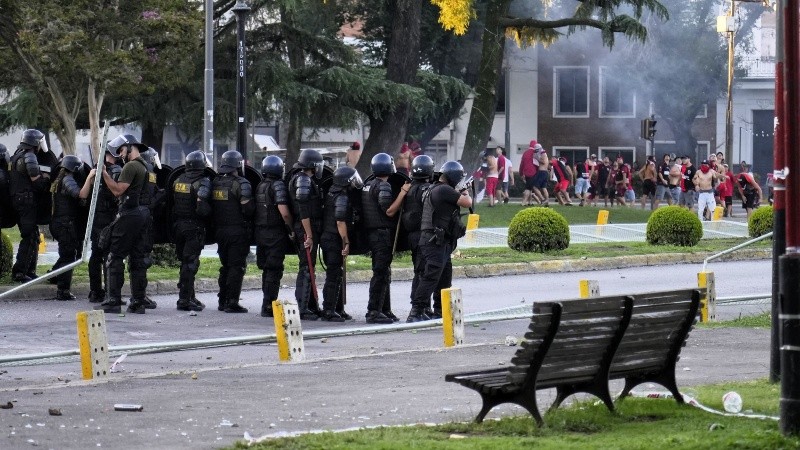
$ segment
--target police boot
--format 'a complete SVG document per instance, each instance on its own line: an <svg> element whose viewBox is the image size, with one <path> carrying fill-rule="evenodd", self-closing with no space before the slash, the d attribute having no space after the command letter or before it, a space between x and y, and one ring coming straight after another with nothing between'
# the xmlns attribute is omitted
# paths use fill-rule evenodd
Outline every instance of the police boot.
<svg viewBox="0 0 800 450"><path fill-rule="evenodd" d="M313 311L306 309L300 313L301 320L312 321L316 321L320 319L319 315Z"/></svg>
<svg viewBox="0 0 800 450"><path fill-rule="evenodd" d="M353 317L346 312L342 309L343 310L337 310L336 313L346 321L354 320L353 319Z"/></svg>
<svg viewBox="0 0 800 450"><path fill-rule="evenodd" d="M127 313L134 314L146 314L146 304L144 300L132 299L126 310Z"/></svg>
<svg viewBox="0 0 800 450"><path fill-rule="evenodd" d="M247 313L248 309L239 305L238 300L231 299L227 303L224 312L229 313Z"/></svg>
<svg viewBox="0 0 800 450"><path fill-rule="evenodd" d="M144 302L143 302L146 309L156 309L158 304L147 295L145 295L145 297Z"/></svg>
<svg viewBox="0 0 800 450"><path fill-rule="evenodd" d="M412 323L430 320L430 319L425 313L423 309L414 307L412 308L406 321L408 323Z"/></svg>
<svg viewBox="0 0 800 450"><path fill-rule="evenodd" d="M197 308L200 308L196 311L201 311L205 308L205 304L200 301L195 297L194 296L188 301Z"/></svg>
<svg viewBox="0 0 800 450"><path fill-rule="evenodd" d="M28 282L32 280L32 278L31 278L25 274L21 273L14 273L12 277L13 281L23 283Z"/></svg>
<svg viewBox="0 0 800 450"><path fill-rule="evenodd" d="M176 304L177 310L182 311L202 311L203 308L198 305L194 304L191 300L183 299L179 299Z"/></svg>
<svg viewBox="0 0 800 450"><path fill-rule="evenodd" d="M71 301L76 299L76 297L67 289L59 289L56 295L56 299L62 301Z"/></svg>
<svg viewBox="0 0 800 450"><path fill-rule="evenodd" d="M442 312L440 309L436 309L426 308L425 310L425 314L430 318L428 319L434 320L441 319L442 317Z"/></svg>
<svg viewBox="0 0 800 450"><path fill-rule="evenodd" d="M345 319L335 312L330 310L323 310L320 317L323 321L334 322L343 322L346 320Z"/></svg>
<svg viewBox="0 0 800 450"><path fill-rule="evenodd" d="M88 295L88 298L91 303L98 303L102 302L105 298L106 293L103 291L90 291Z"/></svg>
<svg viewBox="0 0 800 450"><path fill-rule="evenodd" d="M378 311L369 311L366 315L366 323L371 324L392 324L393 320L382 313Z"/></svg>
<svg viewBox="0 0 800 450"><path fill-rule="evenodd" d="M121 313L122 300L109 298L101 303L100 305L94 307L95 310L102 310L107 313Z"/></svg>
<svg viewBox="0 0 800 450"><path fill-rule="evenodd" d="M261 311L260 313L261 317L274 317L274 315L271 302L265 301L262 304Z"/></svg>

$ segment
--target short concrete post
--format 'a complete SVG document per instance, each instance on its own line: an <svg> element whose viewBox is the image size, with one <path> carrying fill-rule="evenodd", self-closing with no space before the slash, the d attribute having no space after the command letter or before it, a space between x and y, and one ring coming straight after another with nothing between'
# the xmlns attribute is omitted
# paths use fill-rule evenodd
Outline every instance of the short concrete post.
<svg viewBox="0 0 800 450"><path fill-rule="evenodd" d="M463 344L464 336L463 306L461 289L457 288L448 288L441 291L444 344L445 347L451 347Z"/></svg>
<svg viewBox="0 0 800 450"><path fill-rule="evenodd" d="M304 345L302 331L299 309L295 300L274 300L272 304L274 317L274 321L280 361L301 361L305 359Z"/></svg>
<svg viewBox="0 0 800 450"><path fill-rule="evenodd" d="M468 218L466 227L467 231L475 230L478 229L479 225L479 218L480 218L479 214L473 214L468 214Z"/></svg>
<svg viewBox="0 0 800 450"><path fill-rule="evenodd" d="M80 350L82 378L85 380L90 380L94 378L104 378L108 376L109 372L108 342L107 338L105 316L104 311L84 311L76 313L79 350Z"/></svg>
<svg viewBox="0 0 800 450"><path fill-rule="evenodd" d="M600 210L598 213L597 221L597 225L606 225L608 224L609 212L608 210Z"/></svg>
<svg viewBox="0 0 800 450"><path fill-rule="evenodd" d="M701 311L700 322L706 322L716 320L716 297L714 273L712 272L698 272L698 287L707 289L704 297L701 298L700 305L700 313Z"/></svg>
<svg viewBox="0 0 800 450"><path fill-rule="evenodd" d="M724 207L722 206L716 206L713 211L712 217L712 221L719 221L722 219L724 211Z"/></svg>
<svg viewBox="0 0 800 450"><path fill-rule="evenodd" d="M580 298L588 298L597 297L600 295L599 284L598 280L584 280L579 280L579 292Z"/></svg>

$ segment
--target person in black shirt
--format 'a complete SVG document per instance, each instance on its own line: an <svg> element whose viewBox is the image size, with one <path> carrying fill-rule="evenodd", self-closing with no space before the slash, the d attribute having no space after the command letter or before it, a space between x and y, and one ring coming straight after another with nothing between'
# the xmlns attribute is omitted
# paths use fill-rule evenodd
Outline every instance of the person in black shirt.
<svg viewBox="0 0 800 450"><path fill-rule="evenodd" d="M692 164L689 156L685 155L682 158L682 167L681 171L682 175L681 186L681 193L680 205L685 207L690 210L692 210L696 201L696 195L694 183L692 181L697 170Z"/></svg>

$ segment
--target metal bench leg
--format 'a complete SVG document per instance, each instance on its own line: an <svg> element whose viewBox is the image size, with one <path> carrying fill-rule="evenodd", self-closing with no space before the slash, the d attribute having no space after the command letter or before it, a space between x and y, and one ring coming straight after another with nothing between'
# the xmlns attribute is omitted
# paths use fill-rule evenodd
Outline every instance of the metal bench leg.
<svg viewBox="0 0 800 450"><path fill-rule="evenodd" d="M498 401L498 397L492 397L482 393L480 393L482 401L482 407L475 419L475 423L481 423L484 419L488 412L496 406L505 402L503 401Z"/></svg>
<svg viewBox="0 0 800 450"><path fill-rule="evenodd" d="M567 398L576 392L572 389L568 389L567 387L556 387L556 398L548 410L553 410L558 408L563 402Z"/></svg>

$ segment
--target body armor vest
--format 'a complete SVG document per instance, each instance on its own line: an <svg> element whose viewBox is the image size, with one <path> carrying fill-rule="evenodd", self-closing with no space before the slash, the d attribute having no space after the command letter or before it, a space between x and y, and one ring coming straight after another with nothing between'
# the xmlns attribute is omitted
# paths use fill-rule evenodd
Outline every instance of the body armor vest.
<svg viewBox="0 0 800 450"><path fill-rule="evenodd" d="M213 181L212 200L214 214L214 222L218 227L229 226L244 226L246 222L241 206L241 192L240 183L238 177L234 175L217 176Z"/></svg>
<svg viewBox="0 0 800 450"><path fill-rule="evenodd" d="M379 204L379 192L385 182L388 186L388 182L376 178L366 183L362 191L362 200L363 222L365 229L395 228L395 224L394 220L386 215L386 214Z"/></svg>
<svg viewBox="0 0 800 450"><path fill-rule="evenodd" d="M325 201L325 211L323 225L323 233L329 233L338 234L337 220L344 220L347 224L349 230L353 226L353 211L350 202L347 189L340 186L332 186L327 195Z"/></svg>
<svg viewBox="0 0 800 450"><path fill-rule="evenodd" d="M321 191L317 183L313 179L309 179L311 190L307 200L304 203L308 211L309 217L312 223L312 227L316 228L321 225L323 201ZM311 178L303 172L298 172L290 180L288 189L292 207L292 210L295 222L298 222L302 216L300 209L301 207L297 199L297 181L299 177L304 177Z"/></svg>
<svg viewBox="0 0 800 450"><path fill-rule="evenodd" d="M12 194L16 194L34 191L33 183L27 170L27 164L24 157L29 153L26 151L20 151L11 157L11 165L10 178Z"/></svg>
<svg viewBox="0 0 800 450"><path fill-rule="evenodd" d="M158 190L157 182L157 178L152 165L147 162L143 162L147 170L147 174L144 186L140 193L139 200L139 204L143 206L149 206L153 201Z"/></svg>
<svg viewBox="0 0 800 450"><path fill-rule="evenodd" d="M114 215L118 211L119 203L117 199L109 189L101 176L100 187L96 207L96 213L102 215ZM118 180L121 169L118 165L114 164L106 165L106 168L110 175L115 181Z"/></svg>
<svg viewBox="0 0 800 450"><path fill-rule="evenodd" d="M77 217L80 206L80 201L78 197L80 189L72 174L66 174L62 179L58 181L53 193L52 218L62 218L64 217L73 218Z"/></svg>
<svg viewBox="0 0 800 450"><path fill-rule="evenodd" d="M423 210L421 222L421 231L432 231L436 228L443 229L447 235L451 235L451 220L454 212L452 208L446 207L442 207L445 205L433 205L431 197L434 191L438 189L442 189L451 188L447 185L439 183L435 183L423 194Z"/></svg>
<svg viewBox="0 0 800 450"><path fill-rule="evenodd" d="M198 192L201 179L205 177L202 172L196 174L187 172L179 177L173 184L173 208L172 212L174 220L201 220L197 213L197 208Z"/></svg>
<svg viewBox="0 0 800 450"><path fill-rule="evenodd" d="M273 190L274 183L281 182L278 180L266 179L258 185L255 195L256 205L254 224L259 228L283 228L284 222L275 199L275 193Z"/></svg>
<svg viewBox="0 0 800 450"><path fill-rule="evenodd" d="M408 232L413 232L420 231L421 227L423 207L423 193L429 189L431 185L426 182L419 182L414 180L404 200L402 219L404 228Z"/></svg>

